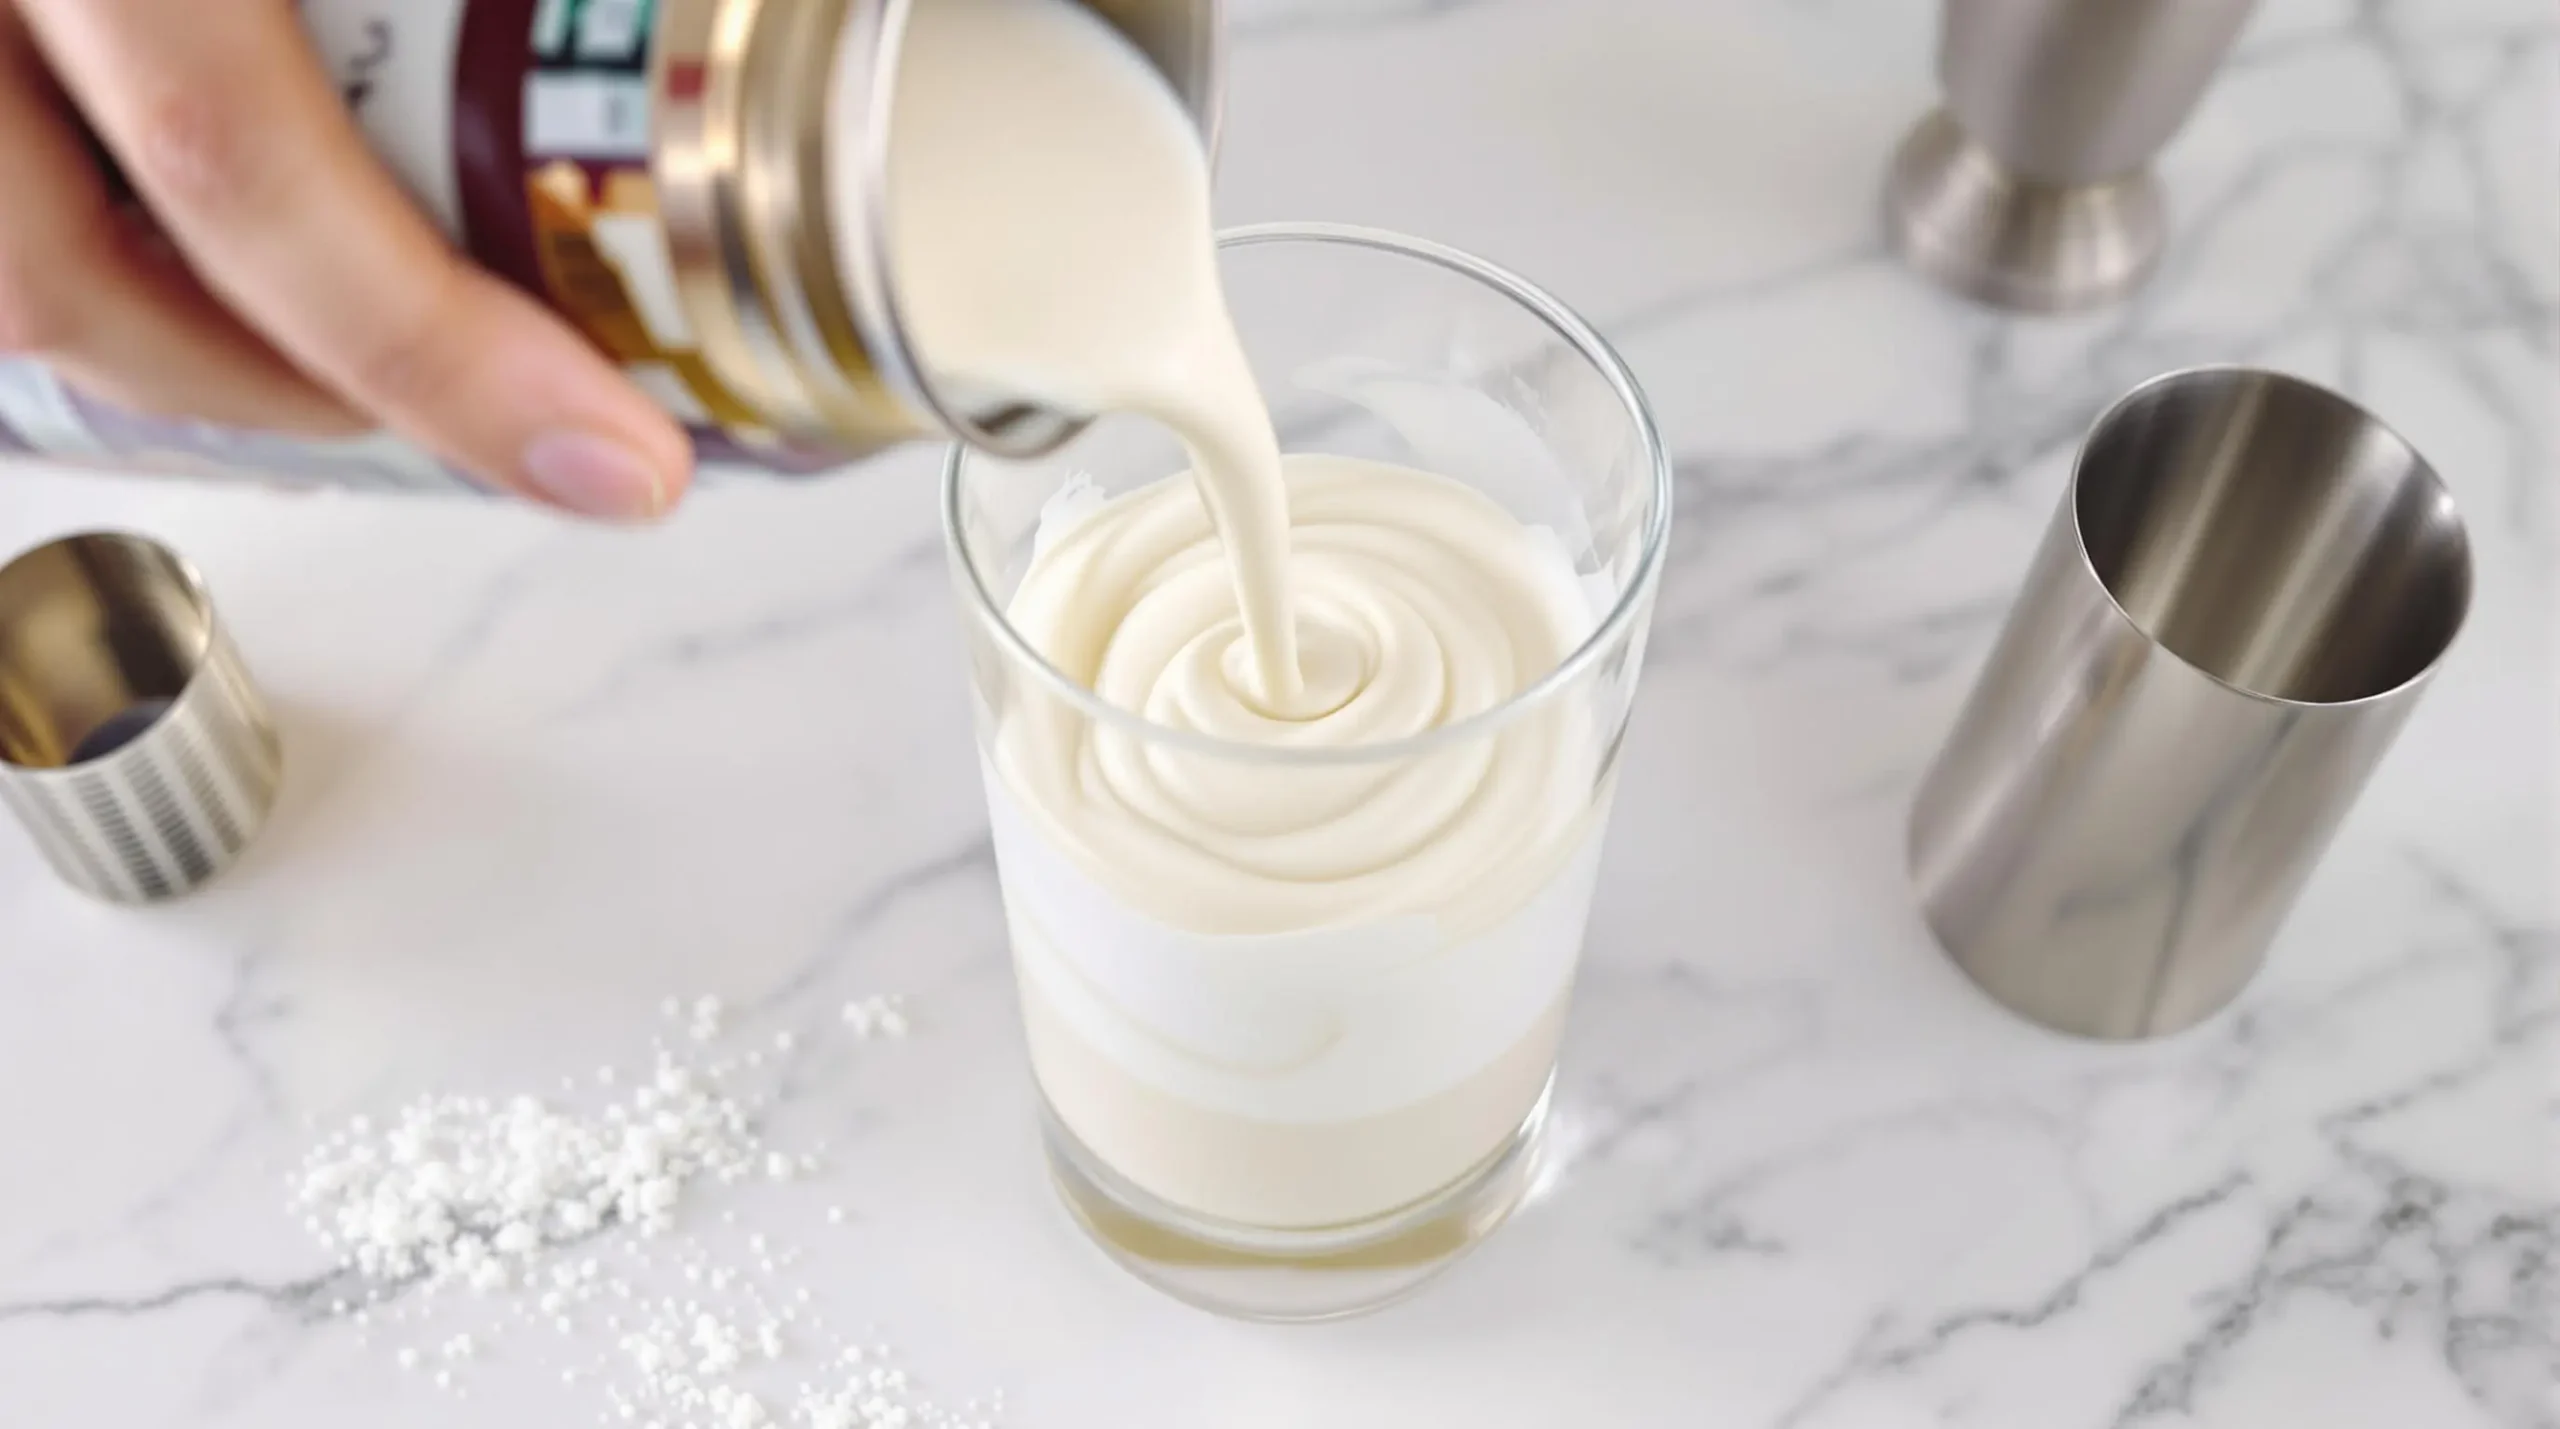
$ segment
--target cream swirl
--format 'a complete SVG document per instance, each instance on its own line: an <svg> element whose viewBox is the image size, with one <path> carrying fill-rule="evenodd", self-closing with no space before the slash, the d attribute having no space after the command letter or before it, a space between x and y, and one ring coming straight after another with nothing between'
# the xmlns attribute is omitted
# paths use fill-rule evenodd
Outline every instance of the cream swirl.
<svg viewBox="0 0 2560 1429"><path fill-rule="evenodd" d="M1049 530L1008 607L1009 621L1052 665L1108 702L1163 726L1233 743L1234 753L1203 752L1088 717L1052 695L1035 696L997 731L996 763L1049 839L1132 905L1174 926L1203 933L1258 934L1353 926L1420 913L1476 927L1541 885L1591 810L1596 750L1568 701L1529 712L1486 736L1378 761L1291 762L1287 750L1369 747L1426 733L1496 707L1557 666L1594 621L1560 547L1463 483L1409 468L1343 457L1293 454L1282 462L1290 517L1287 575L1304 688L1299 717L1271 712L1259 698L1232 570L1195 482L1179 475L1103 502L1065 531Z"/></svg>
<svg viewBox="0 0 2560 1429"><path fill-rule="evenodd" d="M1281 455L1253 368L1226 309L1211 231L1209 170L1188 116L1138 52L1092 7L1041 0L939 0L908 11L889 159L900 303L922 357L952 391L1150 417L1180 437L1196 470L1123 495L1048 538L1009 605L1013 624L1066 676L1152 723L1225 741L1237 754L1200 753L1098 721L1048 693L1003 712L992 756L1044 838L1134 909L1187 932L1255 934L1337 929L1419 914L1472 927L1536 892L1588 823L1596 754L1566 699L1482 737L1406 757L1311 765L1286 761L1290 749L1370 747L1433 730L1497 706L1556 665L1594 622L1560 547L1469 486L1415 470L1336 457Z"/></svg>

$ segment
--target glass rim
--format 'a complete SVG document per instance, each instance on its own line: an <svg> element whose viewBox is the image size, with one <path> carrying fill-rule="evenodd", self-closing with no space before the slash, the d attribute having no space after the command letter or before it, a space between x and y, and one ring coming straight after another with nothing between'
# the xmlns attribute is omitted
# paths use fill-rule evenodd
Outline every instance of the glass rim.
<svg viewBox="0 0 2560 1429"><path fill-rule="evenodd" d="M1277 243L1340 244L1427 262L1488 287L1527 310L1599 371L1635 428L1649 467L1646 520L1636 569L1590 634L1543 675L1498 704L1450 724L1391 740L1339 746L1285 746L1229 739L1165 725L1105 700L1049 662L1007 618L961 536L960 486L963 469L972 459L989 460L960 442L950 445L943 466L942 514L946 551L959 571L970 616L989 623L1001 650L1084 716L1146 740L1241 762L1305 765L1357 765L1418 756L1496 732L1553 699L1598 661L1638 618L1659 578L1668 547L1673 495L1671 463L1649 404L1626 362L1592 325L1558 298L1500 265L1446 245L1381 229L1329 223L1267 223L1224 229L1215 236L1220 251Z"/></svg>

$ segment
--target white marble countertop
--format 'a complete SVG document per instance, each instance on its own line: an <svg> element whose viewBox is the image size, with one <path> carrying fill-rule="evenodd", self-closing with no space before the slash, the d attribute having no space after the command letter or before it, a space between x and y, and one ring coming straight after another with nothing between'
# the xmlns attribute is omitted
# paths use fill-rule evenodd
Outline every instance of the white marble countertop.
<svg viewBox="0 0 2560 1429"><path fill-rule="evenodd" d="M283 718L293 771L278 821L233 877L177 907L115 912L63 892L0 826L0 1423L14 1426L583 1424L601 1401L557 1376L571 1343L518 1336L485 1353L460 1399L393 1358L428 1330L331 1318L311 1278L326 1265L278 1190L312 1129L437 1088L502 1093L644 1056L667 994L725 996L739 1036L800 1033L771 1127L833 1148L810 1181L718 1191L700 1205L806 1248L794 1275L838 1321L871 1324L953 1400L1004 1390L1011 1426L1700 1425L1800 1429L2551 1426L2560 1200L2555 1174L2554 324L2560 293L2560 24L2542 2L2271 3L2164 167L2178 226L2170 263L2139 303L2071 321L2008 321L1939 296L1883 257L1873 231L1879 165L1931 96L1931 7L1746 0L1266 0L1241 6L1224 172L1224 218L1365 221L1471 246L1557 288L1623 345L1679 452L1680 526L1559 1093L1567 1169L1539 1203L1419 1300L1349 1324L1291 1331L1215 1321L1143 1290L1076 1237L1040 1178L925 452L811 490L723 490L648 535L589 531L496 505L266 495L0 469L0 548L103 522L156 533L199 561ZM2161 368L2228 358L2289 367L2363 397L2443 469L2474 528L2481 592L2470 627L2240 1007L2186 1036L2133 1049L2066 1043L1997 1012L1931 949L1898 866L1901 814L2055 498L2073 440L2106 399ZM903 992L918 1029L904 1042L852 1042L834 1010L870 991Z"/></svg>

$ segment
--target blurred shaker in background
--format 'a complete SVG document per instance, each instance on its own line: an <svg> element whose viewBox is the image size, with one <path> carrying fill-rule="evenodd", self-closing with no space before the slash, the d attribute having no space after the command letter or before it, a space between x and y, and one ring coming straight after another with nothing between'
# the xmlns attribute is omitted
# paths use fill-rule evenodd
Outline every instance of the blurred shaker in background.
<svg viewBox="0 0 2560 1429"><path fill-rule="evenodd" d="M1943 0L1938 67L1944 101L1905 140L1890 169L1885 198L1888 235L1907 261L1934 280L1971 297L2015 310L2056 311L2105 303L2140 285L2167 241L2165 206L2149 162L2186 121L2254 7L2254 0Z"/></svg>

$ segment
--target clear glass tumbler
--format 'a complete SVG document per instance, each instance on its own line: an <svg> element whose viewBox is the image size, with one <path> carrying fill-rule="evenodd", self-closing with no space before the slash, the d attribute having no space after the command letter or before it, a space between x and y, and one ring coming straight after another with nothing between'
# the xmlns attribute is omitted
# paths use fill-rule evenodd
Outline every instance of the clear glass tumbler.
<svg viewBox="0 0 2560 1429"><path fill-rule="evenodd" d="M1228 300L1287 449L1391 461L1464 482L1552 543L1566 603L1588 604L1588 637L1504 703L1409 737L1353 747L1239 743L1110 705L1042 657L1006 614L1036 545L1103 499L1186 470L1176 442L1149 422L1108 417L1047 459L1009 463L955 450L945 472L945 520L968 638L993 836L1050 1162L1068 1207L1106 1251L1149 1282L1194 1304L1255 1319L1320 1319L1373 1308L1417 1286L1497 1227L1529 1187L1671 516L1669 464L1636 381L1602 339L1559 301L1493 265L1425 241L1335 226L1235 230L1219 240ZM1243 798L1284 784L1326 823L1255 831L1239 864L1201 867L1221 888L1250 887L1283 921L1246 935L1187 926L1182 887L1111 865L1111 841L1062 836L1021 772L1031 757L1101 780L1138 770L1155 798ZM1327 865L1329 827L1392 824L1415 860L1466 843L1467 859L1442 864L1421 907ZM1460 804L1416 802L1414 788L1448 789L1452 770L1475 791Z"/></svg>

